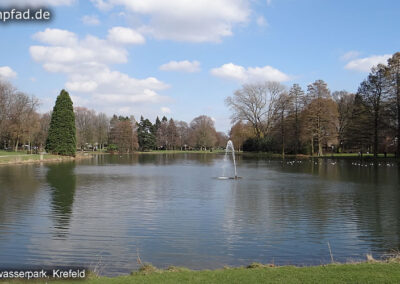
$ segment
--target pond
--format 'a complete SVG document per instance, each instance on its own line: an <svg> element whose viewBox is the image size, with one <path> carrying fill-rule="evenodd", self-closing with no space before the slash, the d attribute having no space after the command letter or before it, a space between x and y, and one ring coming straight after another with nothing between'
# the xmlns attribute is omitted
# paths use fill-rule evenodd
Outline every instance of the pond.
<svg viewBox="0 0 400 284"><path fill-rule="evenodd" d="M82 266L94 269L104 275L126 274L139 267L137 258L161 268L173 265L197 269L213 269L225 266L243 266L253 262L302 265L329 263L331 259L328 243L335 261L361 260L368 252L377 258L400 248L400 173L398 165L389 160L377 163L347 159L337 160L328 159L280 160L244 155L237 155L238 175L243 178L236 180L218 180L223 171L232 172L230 160L227 168L222 154L143 154L139 155L99 155L90 160L52 164L0 166L0 268Z"/></svg>

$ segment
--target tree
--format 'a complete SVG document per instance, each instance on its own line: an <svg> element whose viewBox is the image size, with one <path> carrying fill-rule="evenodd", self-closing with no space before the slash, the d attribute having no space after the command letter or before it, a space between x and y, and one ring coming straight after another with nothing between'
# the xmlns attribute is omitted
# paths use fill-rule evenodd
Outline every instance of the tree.
<svg viewBox="0 0 400 284"><path fill-rule="evenodd" d="M287 123L286 118L288 115L289 111L291 111L293 107L292 105L293 101L293 97L286 93L281 93L277 101L276 108L276 121L279 126L280 131L281 144L281 148L282 152L281 153L284 158L285 154L285 140L287 133L286 129L287 127Z"/></svg>
<svg viewBox="0 0 400 284"><path fill-rule="evenodd" d="M339 117L338 118L338 137L339 151L343 151L346 144L346 133L348 133L347 129L348 129L351 119L353 113L355 96L354 94L351 94L346 91L342 90L343 91L335 91L332 95L337 104Z"/></svg>
<svg viewBox="0 0 400 284"><path fill-rule="evenodd" d="M179 143L179 136L177 127L173 119L171 118L170 117L167 128L167 135L169 143L169 148L174 150L175 148Z"/></svg>
<svg viewBox="0 0 400 284"><path fill-rule="evenodd" d="M371 126L373 121L373 117L367 105L360 94L356 94L354 97L354 106L350 117L348 126L344 130L344 142L347 146L360 151L364 151L368 149L372 143L373 132L373 128Z"/></svg>
<svg viewBox="0 0 400 284"><path fill-rule="evenodd" d="M90 110L84 107L76 107L74 112L75 114L75 121L77 137L77 146L83 150L90 144L94 149L95 135L96 114L94 110Z"/></svg>
<svg viewBox="0 0 400 284"><path fill-rule="evenodd" d="M384 110L384 102L386 98L387 93L386 76L387 68L383 65L379 64L377 67L373 67L367 79L362 82L359 87L358 92L362 97L371 112L373 119L373 124L372 126L374 131L373 134L373 149L374 157L377 157L378 153L380 135L380 131L382 124L382 117Z"/></svg>
<svg viewBox="0 0 400 284"><path fill-rule="evenodd" d="M295 155L297 155L299 150L300 144L300 134L301 124L300 115L302 111L304 108L305 96L304 92L301 87L297 84L293 84L293 85L289 92L289 96L292 98L293 106L293 117L294 139L294 151Z"/></svg>
<svg viewBox="0 0 400 284"><path fill-rule="evenodd" d="M34 139L34 144L41 150L43 150L45 145L48 134L49 127L51 118L51 113L47 113L40 115L39 124L39 129L35 132Z"/></svg>
<svg viewBox="0 0 400 284"><path fill-rule="evenodd" d="M316 139L318 147L318 156L323 156L323 142L327 143L329 139L336 137L336 128L338 115L336 103L332 100L331 95L326 83L322 80L318 80L308 86L308 91L306 99L306 108L304 114L305 119L304 124L311 141L311 153L314 154L314 139Z"/></svg>
<svg viewBox="0 0 400 284"><path fill-rule="evenodd" d="M243 144L247 139L252 138L254 137L254 133L251 126L242 122L243 121L238 121L232 126L229 134L235 148L239 151L243 149Z"/></svg>
<svg viewBox="0 0 400 284"><path fill-rule="evenodd" d="M135 127L136 122L133 116L129 117L131 118L126 117L113 115L113 116L110 122L110 130L108 146L110 151L116 150L121 153L129 153L134 151L138 149L136 126Z"/></svg>
<svg viewBox="0 0 400 284"><path fill-rule="evenodd" d="M96 116L95 131L95 136L97 137L97 141L99 145L100 149L104 149L104 144L106 144L107 143L109 127L109 119L105 113L100 113ZM136 124L135 122L134 125Z"/></svg>
<svg viewBox="0 0 400 284"><path fill-rule="evenodd" d="M176 123L177 127L178 141L178 145L179 145L181 150L186 150L186 149L189 144L190 133L190 129L188 125L185 121L179 121Z"/></svg>
<svg viewBox="0 0 400 284"><path fill-rule="evenodd" d="M143 151L147 151L155 148L156 146L156 139L154 134L152 133L153 127L152 123L147 119L144 119L142 115L140 121L138 124L137 132L139 148Z"/></svg>
<svg viewBox="0 0 400 284"><path fill-rule="evenodd" d="M214 125L214 121L209 116L202 115L193 119L190 124L191 130L191 135L192 145L196 145L195 146L205 150L214 146L217 141L216 135L216 131Z"/></svg>
<svg viewBox="0 0 400 284"><path fill-rule="evenodd" d="M168 147L169 142L168 131L168 121L166 117L164 116L162 119L162 120L157 127L156 138L156 143L158 148L167 149ZM157 124L157 119L156 122Z"/></svg>
<svg viewBox="0 0 400 284"><path fill-rule="evenodd" d="M216 146L220 148L225 148L229 139L227 135L223 132L216 132Z"/></svg>
<svg viewBox="0 0 400 284"><path fill-rule="evenodd" d="M62 90L57 98L51 117L50 125L47 139L46 144L46 151L55 154L71 156L75 156L76 150L76 138L75 117L73 108L73 104L69 95L65 90Z"/></svg>
<svg viewBox="0 0 400 284"><path fill-rule="evenodd" d="M161 122L158 116L157 115L155 123L154 123L152 128L152 132L156 137L157 135L157 133L161 125Z"/></svg>
<svg viewBox="0 0 400 284"><path fill-rule="evenodd" d="M278 96L284 89L282 85L276 82L265 82L267 83L247 84L243 85L242 89L235 91L233 96L226 98L225 102L232 111L233 113L231 117L233 124L241 120L250 122L253 127L256 137L261 138L264 134L266 135L270 133L274 112L274 107L277 100Z"/></svg>
<svg viewBox="0 0 400 284"><path fill-rule="evenodd" d="M390 94L390 99L395 110L394 112L397 142L396 154L398 158L400 154L400 52L396 52L388 61L387 75L390 85L391 86L389 90Z"/></svg>
<svg viewBox="0 0 400 284"><path fill-rule="evenodd" d="M30 134L37 122L37 118L36 109L39 105L38 100L34 97L29 97L25 94L21 92L15 92L11 98L11 104L10 108L9 117L10 122L9 127L10 135L13 141L14 141L15 151L18 151L18 147L20 142L24 142L24 140L30 140L32 136Z"/></svg>

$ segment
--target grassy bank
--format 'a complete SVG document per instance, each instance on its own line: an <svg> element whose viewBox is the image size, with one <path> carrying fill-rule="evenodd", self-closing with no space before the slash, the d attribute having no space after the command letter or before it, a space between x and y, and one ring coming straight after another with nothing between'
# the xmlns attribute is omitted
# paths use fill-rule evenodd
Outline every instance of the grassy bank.
<svg viewBox="0 0 400 284"><path fill-rule="evenodd" d="M87 154L79 154L75 157L71 157L55 155L47 154L42 155L38 154L28 154L25 152L12 152L4 151L0 150L0 165L19 164L32 163L49 162L53 162L79 159L90 158L91 156Z"/></svg>
<svg viewBox="0 0 400 284"><path fill-rule="evenodd" d="M92 275L83 281L71 281L67 280L59 281L51 281L51 283L117 283L198 283L309 283L400 283L400 262L396 261L380 262L374 262L339 264L333 264L317 266L304 267L286 266L276 267L272 265L253 264L247 267L212 270L193 271L185 268L171 267L165 270L159 270L150 265L145 265L139 272L134 272L128 276L121 276L112 278L104 277L97 277ZM27 283L13 281L10 283ZM35 281L35 283L40 283L40 281Z"/></svg>

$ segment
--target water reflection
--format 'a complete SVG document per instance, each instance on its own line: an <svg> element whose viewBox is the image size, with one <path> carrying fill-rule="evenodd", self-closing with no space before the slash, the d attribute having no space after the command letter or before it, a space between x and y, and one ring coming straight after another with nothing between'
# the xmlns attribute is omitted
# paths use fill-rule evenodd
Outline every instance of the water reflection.
<svg viewBox="0 0 400 284"><path fill-rule="evenodd" d="M40 183L37 179L35 169L32 170L32 166L28 165L18 165L13 167L5 166L0 166L0 228L1 230L1 225L9 222L17 217L16 214L10 214L10 212L23 210L29 207L33 202Z"/></svg>
<svg viewBox="0 0 400 284"><path fill-rule="evenodd" d="M77 264L88 265L100 263L104 274L111 275L129 272L137 267L136 254L138 250L142 260L160 267L178 265L198 269L245 265L255 261L266 263L273 261L278 264L317 264L330 261L327 241L331 245L336 261L363 258L367 252L377 257L393 249L400 248L400 209L399 171L397 167L357 167L347 160L304 160L298 162L239 156L237 160L240 180L218 180L214 178L222 171L223 155L213 154L164 154L159 155L99 155L95 159L44 166L8 167L0 168L0 268L12 264Z"/></svg>
<svg viewBox="0 0 400 284"><path fill-rule="evenodd" d="M46 178L51 190L51 201L52 217L55 223L55 227L59 236L63 236L68 229L72 213L74 198L76 187L76 177L74 171L75 165L74 161L69 163L63 163L55 165L49 165L47 173Z"/></svg>

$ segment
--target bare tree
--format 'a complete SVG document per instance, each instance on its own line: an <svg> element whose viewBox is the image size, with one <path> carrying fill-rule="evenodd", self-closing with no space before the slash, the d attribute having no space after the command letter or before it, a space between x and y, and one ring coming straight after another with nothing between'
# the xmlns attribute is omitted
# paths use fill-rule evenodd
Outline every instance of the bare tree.
<svg viewBox="0 0 400 284"><path fill-rule="evenodd" d="M247 124L242 122L243 121L238 121L232 126L229 135L230 133L230 138L232 141L236 149L241 150L243 146L243 143L249 138L250 138L254 137L254 133L251 126L250 126L248 122Z"/></svg>
<svg viewBox="0 0 400 284"><path fill-rule="evenodd" d="M326 83L322 80L318 80L308 86L308 91L306 100L307 105L304 114L305 118L304 124L306 128L306 131L311 139L311 143L312 155L314 152L314 137L317 141L318 149L318 156L323 156L323 143L336 136L337 112L337 107L335 103L332 99L331 95Z"/></svg>
<svg viewBox="0 0 400 284"><path fill-rule="evenodd" d="M332 95L337 104L339 117L338 118L338 142L341 152L345 146L346 142L346 134L348 130L351 120L353 112L355 95L343 90L341 91L335 91Z"/></svg>
<svg viewBox="0 0 400 284"><path fill-rule="evenodd" d="M388 61L387 75L390 85L390 90L389 88L390 95L390 99L395 109L394 113L396 126L397 145L396 154L398 158L400 154L400 52L396 52Z"/></svg>
<svg viewBox="0 0 400 284"><path fill-rule="evenodd" d="M96 117L95 131L95 135L97 139L97 143L98 143L101 150L104 149L104 144L106 144L108 139L109 123L109 119L105 113L98 113ZM133 125L136 125L136 122L134 122Z"/></svg>
<svg viewBox="0 0 400 284"><path fill-rule="evenodd" d="M9 117L10 121L10 127L11 137L14 141L15 151L18 151L18 147L20 142L25 142L26 138L29 136L29 132L35 122L33 117L36 113L36 110L40 102L34 97L29 97L25 94L21 92L17 92L12 95L11 102Z"/></svg>
<svg viewBox="0 0 400 284"><path fill-rule="evenodd" d="M286 129L287 127L286 118L291 110L293 109L293 100L294 98L287 93L281 93L277 101L275 108L277 114L276 117L276 121L279 126L280 130L281 141L282 157L285 157L285 148L286 134L287 136Z"/></svg>
<svg viewBox="0 0 400 284"><path fill-rule="evenodd" d="M293 85L289 92L289 96L292 98L293 102L293 117L294 139L294 151L295 155L297 155L299 150L300 145L300 135L301 123L300 119L301 115L300 115L304 108L305 99L305 95L304 92L301 87L297 84L293 84Z"/></svg>
<svg viewBox="0 0 400 284"><path fill-rule="evenodd" d="M175 124L177 125L178 141L178 145L179 145L181 150L186 150L186 148L189 144L190 129L187 123L183 121L179 121Z"/></svg>
<svg viewBox="0 0 400 284"><path fill-rule="evenodd" d="M373 126L374 132L373 149L374 157L377 157L378 153L380 133L380 129L382 122L382 118L384 106L385 99L388 94L386 77L387 71L386 66L380 64L376 67L373 67L367 79L362 82L357 92L362 96L370 110L372 114L373 118Z"/></svg>
<svg viewBox="0 0 400 284"><path fill-rule="evenodd" d="M212 148L215 144L217 142L216 133L213 120L209 116L202 115L193 119L190 124L191 130L191 138L193 145L205 150L208 148Z"/></svg>
<svg viewBox="0 0 400 284"><path fill-rule="evenodd" d="M34 143L40 150L44 150L45 143L47 138L49 128L51 117L51 112L40 115L39 122L39 127L34 136Z"/></svg>
<svg viewBox="0 0 400 284"><path fill-rule="evenodd" d="M168 123L167 129L169 145L169 148L174 150L175 148L179 143L179 136L178 132L177 127L173 119L171 118Z"/></svg>
<svg viewBox="0 0 400 284"><path fill-rule="evenodd" d="M240 89L234 92L233 96L226 98L225 102L232 111L233 113L231 117L232 123L236 123L238 121L247 121L252 124L256 137L260 138L263 134L268 135L272 127L272 122L275 112L274 108L279 95L284 89L282 85L276 82L265 82L267 83L246 84Z"/></svg>
<svg viewBox="0 0 400 284"><path fill-rule="evenodd" d="M227 144L229 138L228 137L224 132L216 132L216 137L217 139L216 146L220 148L225 148Z"/></svg>
<svg viewBox="0 0 400 284"><path fill-rule="evenodd" d="M75 107L74 111L75 113L75 119L77 138L77 144L82 150L85 149L88 144L91 144L94 148L95 136L94 138L95 132L95 122L96 114L94 110L90 110L84 107Z"/></svg>
<svg viewBox="0 0 400 284"><path fill-rule="evenodd" d="M160 148L167 149L170 142L169 140L168 125L168 119L164 116L161 121L159 125L157 127L156 139L157 147Z"/></svg>

